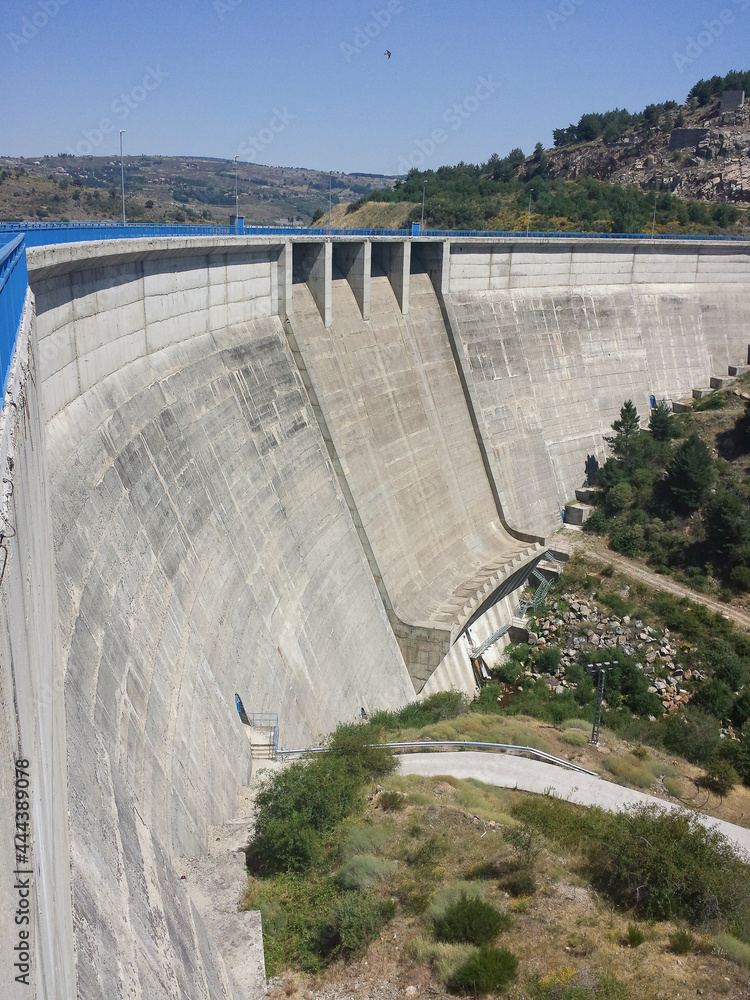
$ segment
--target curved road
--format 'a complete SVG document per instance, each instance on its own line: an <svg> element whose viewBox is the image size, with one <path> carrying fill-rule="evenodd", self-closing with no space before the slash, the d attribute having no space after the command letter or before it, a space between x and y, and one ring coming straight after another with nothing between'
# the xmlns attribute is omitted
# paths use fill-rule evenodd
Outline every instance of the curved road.
<svg viewBox="0 0 750 1000"><path fill-rule="evenodd" d="M474 778L487 784L543 794L550 789L557 797L583 805L595 805L608 811L617 812L632 804L656 804L665 809L673 810L679 807L671 803L599 778L577 773L557 766L510 755L476 751L421 753L398 755L400 773L430 776L449 775L459 779ZM729 841L750 855L750 830L695 811L695 816L707 827L717 827Z"/></svg>
<svg viewBox="0 0 750 1000"><path fill-rule="evenodd" d="M618 570L634 579L644 583L656 590L668 592L679 597L685 597L715 613L720 613L746 631L750 631L750 614L734 607L699 593L665 576L655 573L639 563L622 556L609 549L603 541L587 535L582 535L572 539L566 534L566 540L585 555L605 564L611 564Z"/></svg>

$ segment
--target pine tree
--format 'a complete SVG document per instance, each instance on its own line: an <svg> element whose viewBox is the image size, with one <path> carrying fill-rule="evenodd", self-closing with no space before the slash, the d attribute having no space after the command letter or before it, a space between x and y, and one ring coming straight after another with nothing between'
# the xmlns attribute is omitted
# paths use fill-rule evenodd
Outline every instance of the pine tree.
<svg viewBox="0 0 750 1000"><path fill-rule="evenodd" d="M649 428L654 439L658 441L667 441L671 439L673 435L672 418L668 405L663 401L661 401L652 409L649 421Z"/></svg>
<svg viewBox="0 0 750 1000"><path fill-rule="evenodd" d="M623 461L626 467L630 466L635 454L635 446L640 427L640 419L635 406L631 400L627 400L622 406L619 419L615 420L611 426L615 432L615 436L605 437L605 441L609 444L615 456Z"/></svg>
<svg viewBox="0 0 750 1000"><path fill-rule="evenodd" d="M669 494L676 509L688 512L697 509L706 497L713 480L713 466L707 446L695 432L677 448L667 470L667 483Z"/></svg>

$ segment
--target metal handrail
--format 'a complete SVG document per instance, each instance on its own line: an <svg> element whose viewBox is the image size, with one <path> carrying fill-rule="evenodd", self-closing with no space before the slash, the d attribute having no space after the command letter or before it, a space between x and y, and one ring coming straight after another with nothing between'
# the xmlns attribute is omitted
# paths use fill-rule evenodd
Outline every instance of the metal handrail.
<svg viewBox="0 0 750 1000"><path fill-rule="evenodd" d="M668 234L541 231L509 230L502 231L482 230L425 229L415 234L411 229L383 228L263 226L245 225L241 228L230 225L151 223L127 223L99 221L66 222L42 221L19 221L15 222L0 222L0 232L61 232L79 230L94 232L100 230L106 238L108 233L120 232L125 236L156 235L241 235L360 236L380 236L490 239L494 238L576 240L594 239L652 241L695 241L748 242L747 236L712 234Z"/></svg>
<svg viewBox="0 0 750 1000"><path fill-rule="evenodd" d="M532 747L470 741L410 741L392 743L372 744L371 747L387 747L393 749L422 749L432 747L452 747L465 749L470 748L483 751L498 750L506 752L523 753L535 756L546 762L552 763L594 777L600 777L594 772L586 769L569 761L551 755ZM315 747L303 749L277 750L277 756L304 755L302 754L329 752L331 747Z"/></svg>

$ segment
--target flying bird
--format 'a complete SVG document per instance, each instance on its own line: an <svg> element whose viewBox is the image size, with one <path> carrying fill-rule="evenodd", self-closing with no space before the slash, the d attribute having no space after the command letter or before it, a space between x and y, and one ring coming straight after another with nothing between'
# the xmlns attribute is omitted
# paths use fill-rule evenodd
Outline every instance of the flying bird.
<svg viewBox="0 0 750 1000"><path fill-rule="evenodd" d="M390 59L392 54L390 50L386 50L384 54L386 55L388 59Z"/></svg>

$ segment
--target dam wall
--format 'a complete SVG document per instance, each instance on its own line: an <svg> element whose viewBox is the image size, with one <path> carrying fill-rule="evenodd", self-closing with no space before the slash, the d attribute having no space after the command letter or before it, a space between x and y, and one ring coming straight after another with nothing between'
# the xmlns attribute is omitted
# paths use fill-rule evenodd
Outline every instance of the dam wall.
<svg viewBox="0 0 750 1000"><path fill-rule="evenodd" d="M34 348L33 301L30 292L24 304L0 422L0 794L4 809L0 810L0 976L3 996L13 1000L29 997L68 998L75 997L75 954L70 879L70 852L66 766L66 722L56 615L55 577L49 513L49 482L44 441L45 433Z"/></svg>
<svg viewBox="0 0 750 1000"><path fill-rule="evenodd" d="M472 399L507 519L522 529L548 532L560 524L560 510L586 478L585 465L588 455L603 463L609 452L603 440L625 399L633 399L646 425L650 397L676 399L690 396L693 387L707 386L712 374L726 374L727 365L745 363L750 335L750 251L747 245L653 246L622 243L602 248L559 245L530 249L451 244L448 283L444 288L454 334L459 341Z"/></svg>
<svg viewBox="0 0 750 1000"><path fill-rule="evenodd" d="M187 963L184 955L212 955L196 915L172 872L169 857L203 853L207 827L233 817L238 789L250 779L249 745L233 702L238 691L248 712L278 712L286 745L309 745L338 723L379 707L398 707L414 696L410 680L315 425L281 327L274 290L279 255L263 249L234 256L195 254L119 262L48 274L32 271L37 312L40 383L45 406L58 617L68 733L68 785L79 996L224 996L229 988L215 959Z"/></svg>
<svg viewBox="0 0 750 1000"><path fill-rule="evenodd" d="M175 237L42 247L28 253L31 290L16 350L16 370L3 411L4 545L10 554L0 588L0 746L3 796L11 795L14 758L31 758L35 822L35 988L37 997L246 1000L248 993L223 960L173 868L173 858L204 854L209 827L234 817L238 792L251 775L250 748L233 702L237 691L248 713L278 711L283 744L307 745L338 724L446 687L474 690L467 634L483 640L512 616L518 589L544 552L544 532L559 524L559 506L584 479L587 456L606 457L602 439L627 397L644 412L649 395L680 396L747 352L750 278L747 244L636 245L631 241L512 241L327 239L323 235ZM11 817L2 816L0 831L9 843ZM3 934L14 914L2 910Z"/></svg>

